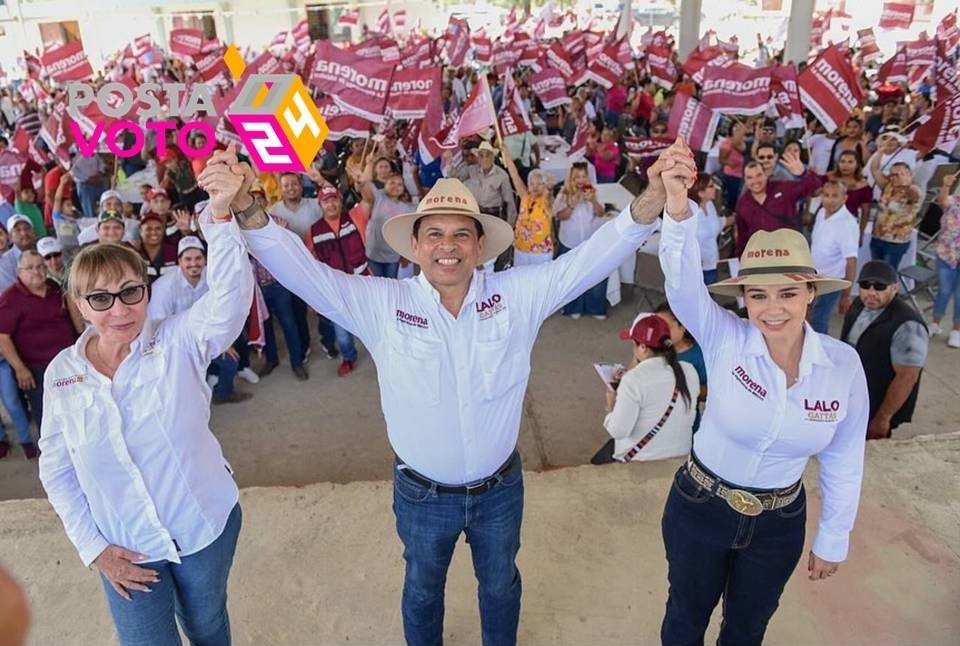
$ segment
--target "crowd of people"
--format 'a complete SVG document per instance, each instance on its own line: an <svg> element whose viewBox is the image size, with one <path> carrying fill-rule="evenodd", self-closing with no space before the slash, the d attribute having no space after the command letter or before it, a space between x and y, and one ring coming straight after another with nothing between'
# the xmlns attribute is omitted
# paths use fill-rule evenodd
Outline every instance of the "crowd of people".
<svg viewBox="0 0 960 646"><path fill-rule="evenodd" d="M357 339L382 373L381 400L396 461L394 509L408 564L402 603L408 643L435 643L442 637L443 582L458 535L465 531L476 559L484 643L515 643L521 579L516 565L524 489L516 441L532 346L541 323L558 310L571 319L608 317L607 278L659 228L664 304L638 315L620 337L632 344L627 368L609 389L603 427L611 438L591 460L596 464L690 456L678 473L665 510L664 529L671 589L662 631L665 644L700 641L720 594L726 595L723 641L758 643L803 547L805 496L800 478L810 455L820 455L825 510L809 562L811 578L826 578L844 561L858 499L865 439L883 439L912 416L931 340L944 333L947 306L953 298L953 322L945 344L960 349L960 201L948 154L917 155L902 130L932 105L927 95L897 88L858 110L837 132L826 133L813 115L797 130L776 117L725 115L711 153L692 152L680 138L653 157L631 156L625 138L664 139L674 97L697 88L685 78L666 91L635 70L607 89L592 81L572 90L569 105L545 110L520 71L512 79L540 133L464 138L458 149L428 162L402 142L403 123L364 137L327 141L307 172L258 173L230 146L190 160L171 138L162 157L154 141L138 158L121 159L99 154L27 164L0 208L0 398L27 459L40 457L42 480L85 564L98 567L123 644L142 640L145 617L170 614L161 605L176 595L182 627L193 642L229 642L225 584L242 519L235 485L196 390L208 388L213 405L245 402L253 396L234 387L237 378L256 383L280 367L279 324L291 371L300 382L310 380L312 309L322 352L347 378L361 359ZM936 265L938 293L929 317L898 295L919 232ZM559 180L542 168L541 134L573 142L583 113L590 123L585 152ZM8 86L0 94L7 145L21 127L35 138L44 109ZM444 109L455 114L481 77L472 66L444 70ZM155 169L157 184L141 186L140 201L124 200L110 178ZM473 496L491 519L471 526L443 496ZM638 196L622 212L603 202L599 185L618 181ZM734 567L723 544L740 539L742 517L754 518L756 534ZM208 578L217 581L210 603L189 603L189 592ZM498 109L506 80L491 73L487 80ZM760 421L744 431L743 412L753 406ZM163 588L154 607L138 593ZM785 450L779 462L765 453L773 443ZM97 451L110 441L130 452ZM107 487L96 485L104 472L116 474ZM264 350L255 370L250 347ZM4 434L0 457L11 451ZM157 389L161 376L175 387Z"/></svg>

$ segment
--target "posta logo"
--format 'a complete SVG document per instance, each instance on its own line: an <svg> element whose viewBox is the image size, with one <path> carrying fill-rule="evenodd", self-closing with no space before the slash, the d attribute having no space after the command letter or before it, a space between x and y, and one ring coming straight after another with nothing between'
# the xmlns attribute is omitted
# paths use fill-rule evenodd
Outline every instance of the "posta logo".
<svg viewBox="0 0 960 646"><path fill-rule="evenodd" d="M215 131L209 122L196 118L199 113L209 117L218 117L210 88L202 83L193 84L188 95L184 97L185 85L181 83L148 83L133 87L127 83L109 82L96 91L85 83L67 83L67 110L71 117L70 128L81 154L91 157L102 140L112 153L122 158L140 155L148 130L156 133L157 153L161 158L166 154L166 132L176 130L178 147L187 157L205 157L216 145ZM301 78L294 74L252 74L244 82L225 114L241 139L255 167L260 171L283 172L303 172L309 167L328 135L329 129ZM223 57L234 81L239 81L247 67L236 47L231 45ZM116 119L107 127L104 122L91 119L84 111L94 102L102 115ZM195 130L205 135L205 144L200 148L190 147L189 136ZM134 136L133 146L123 149L116 140L127 132ZM162 115L182 118L185 124L178 130L174 121L155 118ZM161 106L160 95L165 97L167 105Z"/></svg>

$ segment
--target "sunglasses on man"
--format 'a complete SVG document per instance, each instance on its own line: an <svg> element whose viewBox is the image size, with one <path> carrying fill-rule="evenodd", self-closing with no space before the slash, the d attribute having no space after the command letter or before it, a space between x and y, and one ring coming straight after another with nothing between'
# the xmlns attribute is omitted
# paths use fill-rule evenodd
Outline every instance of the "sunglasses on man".
<svg viewBox="0 0 960 646"><path fill-rule="evenodd" d="M867 290L882 291L886 290L889 286L889 284L881 282L871 281L859 281L859 286L861 290Z"/></svg>

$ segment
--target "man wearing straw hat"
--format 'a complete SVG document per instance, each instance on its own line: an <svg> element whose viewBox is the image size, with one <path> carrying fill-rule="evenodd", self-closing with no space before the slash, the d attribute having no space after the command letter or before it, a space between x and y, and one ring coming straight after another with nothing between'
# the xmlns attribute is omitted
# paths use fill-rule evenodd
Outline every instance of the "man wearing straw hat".
<svg viewBox="0 0 960 646"><path fill-rule="evenodd" d="M666 199L660 175L667 168L691 178L697 173L691 155L677 142L650 168L651 188L575 250L552 262L488 275L475 270L512 244L513 230L503 219L481 213L475 198L458 179L440 179L412 213L394 216L383 225L383 237L400 255L422 267L419 276L402 281L345 274L318 263L295 235L271 222L246 194L232 206L252 254L281 282L326 317L357 335L368 349L378 369L382 405L390 442L397 457L394 472L394 512L407 566L401 605L406 641L417 646L442 643L445 577L459 536L463 533L471 547L477 580L483 644L502 646L516 643L522 583L514 560L519 549L523 499L523 478L516 446L533 345L542 322L561 306L609 274L642 245L652 231Z"/></svg>

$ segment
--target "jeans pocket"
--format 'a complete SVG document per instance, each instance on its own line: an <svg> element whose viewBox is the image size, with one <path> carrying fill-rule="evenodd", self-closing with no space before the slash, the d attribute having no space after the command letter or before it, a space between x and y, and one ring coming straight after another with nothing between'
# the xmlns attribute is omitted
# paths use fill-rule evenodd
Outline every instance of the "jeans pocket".
<svg viewBox="0 0 960 646"><path fill-rule="evenodd" d="M523 476L521 458L520 460L519 454L515 459L515 464L511 466L511 468L500 476L499 486L508 488L516 486L523 482Z"/></svg>
<svg viewBox="0 0 960 646"><path fill-rule="evenodd" d="M801 491L795 500L789 504L776 510L776 513L779 517L788 519L790 518L794 518L804 513L806 509L806 498L805 491L801 484Z"/></svg>
<svg viewBox="0 0 960 646"><path fill-rule="evenodd" d="M395 495L407 502L416 504L426 501L433 493L433 487L420 484L409 478L399 467L395 467L394 488Z"/></svg>
<svg viewBox="0 0 960 646"><path fill-rule="evenodd" d="M685 467L681 467L676 474L674 479L673 488L682 498L689 502L696 504L700 504L705 502L712 496L711 492L697 483L688 475Z"/></svg>

